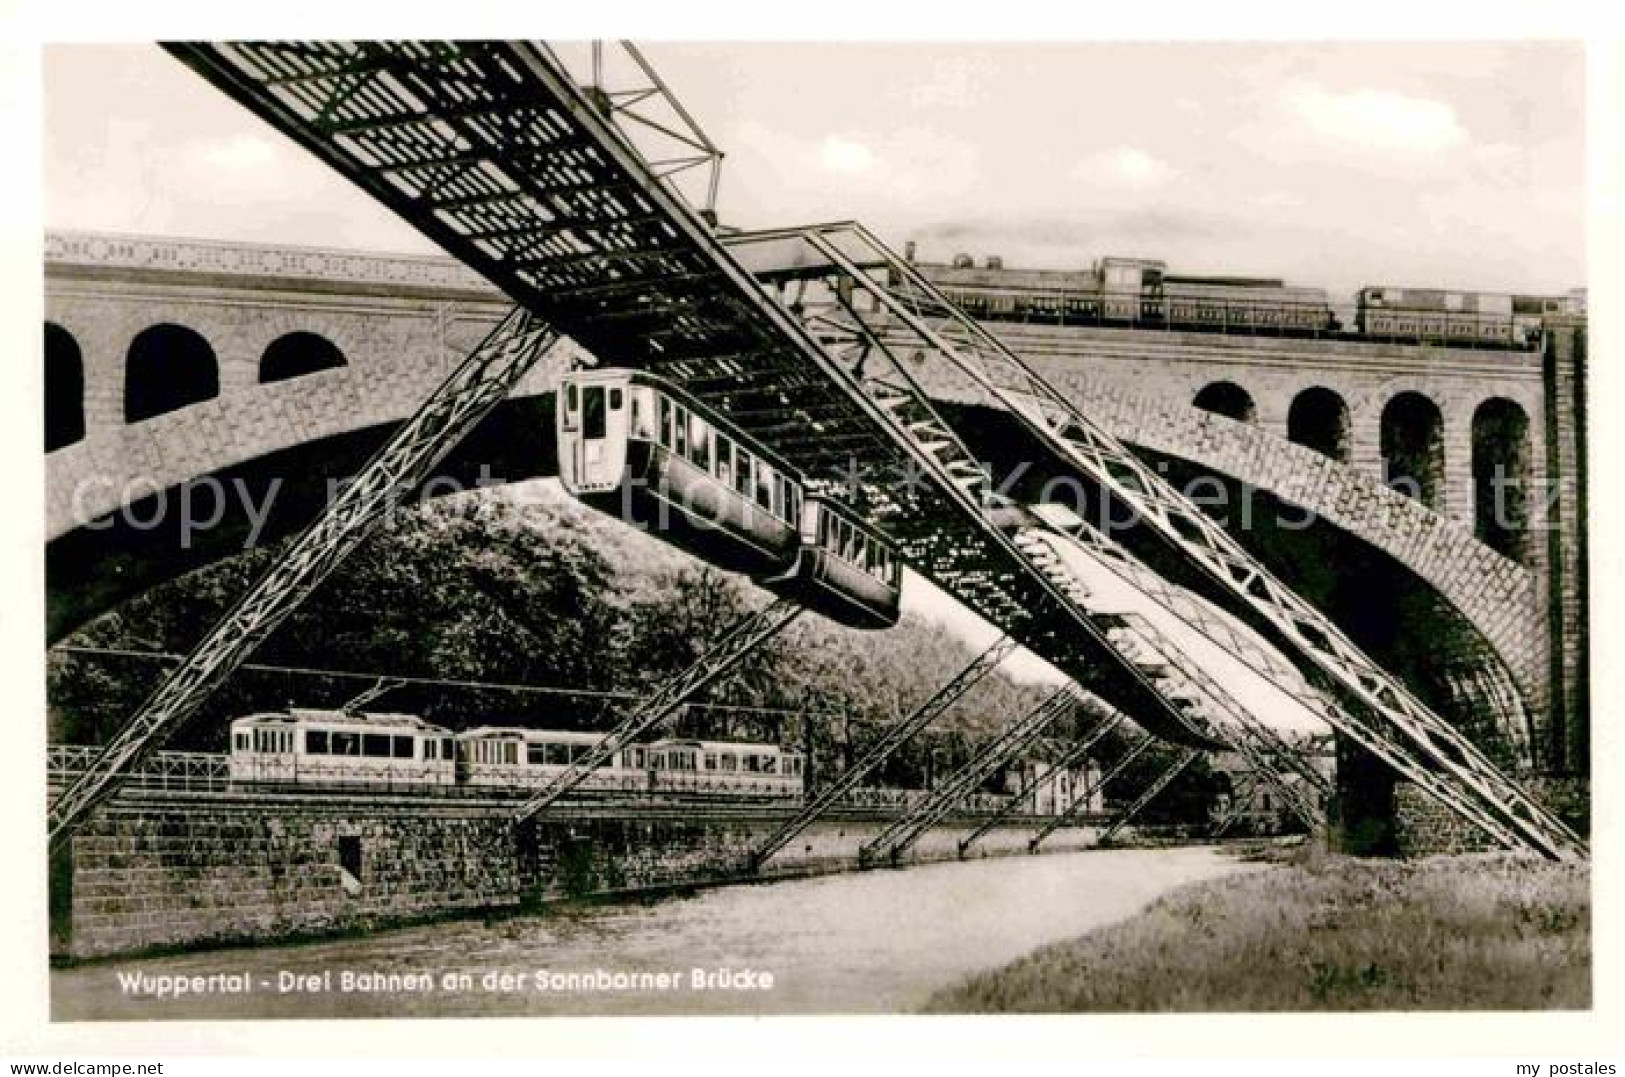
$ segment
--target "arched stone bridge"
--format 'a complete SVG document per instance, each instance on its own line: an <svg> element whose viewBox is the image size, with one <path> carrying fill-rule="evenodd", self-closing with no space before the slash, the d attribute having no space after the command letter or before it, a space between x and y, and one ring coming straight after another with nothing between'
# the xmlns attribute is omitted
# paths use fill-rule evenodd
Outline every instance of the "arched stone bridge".
<svg viewBox="0 0 1625 1077"><path fill-rule="evenodd" d="M46 312L48 584L53 638L163 578L294 526L322 497L319 481L344 474L458 362L507 308L504 298L452 260L98 235L47 236ZM1512 672L1537 725L1548 701L1549 661L1545 543L1520 541L1521 565L1473 537L1473 423L1485 400L1511 400L1526 417L1545 412L1539 357L1520 353L1408 354L1422 349L1008 326L1008 341L1086 409L1128 442L1246 484L1302 507L1408 569L1475 629ZM492 466L491 480L511 481L551 472L550 389L572 358L562 347L518 388L505 421L515 437L494 436L468 459ZM1442 422L1412 456L1435 469L1427 496L1438 512L1381 484L1396 455L1376 421L1407 393L1433 402ZM1310 388L1330 389L1344 404L1319 431L1295 419L1292 403ZM1544 427L1525 422L1523 460L1546 458ZM1223 387L1216 411L1190 406L1214 384ZM1527 531L1543 526L1541 498L1533 498ZM186 485L210 475L221 485L207 495ZM226 526L186 529L186 519L206 523L219 510ZM931 387L950 401L953 387Z"/></svg>

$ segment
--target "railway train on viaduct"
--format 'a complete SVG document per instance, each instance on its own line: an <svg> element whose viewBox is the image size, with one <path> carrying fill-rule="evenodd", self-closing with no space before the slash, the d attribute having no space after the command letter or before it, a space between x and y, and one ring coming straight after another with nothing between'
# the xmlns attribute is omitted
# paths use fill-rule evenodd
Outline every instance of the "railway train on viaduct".
<svg viewBox="0 0 1625 1077"><path fill-rule="evenodd" d="M999 256L990 256L979 267L969 255L959 254L948 264L914 262L916 268L951 300L978 320L1063 325L1094 325L1308 337L1346 337L1368 341L1520 349L1534 346L1544 315L1586 313L1586 290L1577 288L1561 296L1534 296L1369 284L1357 291L1352 309L1335 307L1324 288L1289 285L1280 279L1172 274L1162 260L1104 256L1085 270L1007 269Z"/></svg>

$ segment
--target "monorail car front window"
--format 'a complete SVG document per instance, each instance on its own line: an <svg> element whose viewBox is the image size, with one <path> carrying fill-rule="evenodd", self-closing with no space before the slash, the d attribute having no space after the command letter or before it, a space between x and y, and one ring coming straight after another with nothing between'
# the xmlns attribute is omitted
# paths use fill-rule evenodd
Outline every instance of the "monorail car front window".
<svg viewBox="0 0 1625 1077"><path fill-rule="evenodd" d="M588 386L583 393L583 437L588 440L601 440L607 436L607 415L605 407L605 389L600 386Z"/></svg>

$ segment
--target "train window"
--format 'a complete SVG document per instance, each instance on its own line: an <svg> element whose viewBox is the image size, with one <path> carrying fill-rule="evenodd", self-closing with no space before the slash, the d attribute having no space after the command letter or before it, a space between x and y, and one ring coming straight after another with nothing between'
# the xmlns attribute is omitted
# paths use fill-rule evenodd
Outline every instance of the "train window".
<svg viewBox="0 0 1625 1077"><path fill-rule="evenodd" d="M451 738L443 738L441 742L442 747L441 758L448 760L454 758L454 740Z"/></svg>
<svg viewBox="0 0 1625 1077"><path fill-rule="evenodd" d="M424 759L432 761L438 759L438 754L439 740L431 738L423 741Z"/></svg>
<svg viewBox="0 0 1625 1077"><path fill-rule="evenodd" d="M757 773L761 771L761 764L760 757L755 754L747 753L742 756L743 769L748 772Z"/></svg>
<svg viewBox="0 0 1625 1077"><path fill-rule="evenodd" d="M652 423L651 398L649 391L644 388L634 388L631 393L629 424L632 436L642 440L650 440L654 436L651 427Z"/></svg>
<svg viewBox="0 0 1625 1077"><path fill-rule="evenodd" d="M545 745L533 742L526 745L526 763L530 765L540 765L545 763Z"/></svg>
<svg viewBox="0 0 1625 1077"><path fill-rule="evenodd" d="M590 440L603 439L607 433L607 419L604 403L605 392L603 388L595 386L586 388L583 394L583 438Z"/></svg>
<svg viewBox="0 0 1625 1077"><path fill-rule="evenodd" d="M573 383L567 387L566 408L568 412L576 412L579 408L579 390L577 385Z"/></svg>
<svg viewBox="0 0 1625 1077"><path fill-rule="evenodd" d="M761 767L762 772L768 774L773 774L777 772L778 768L778 757L771 754L760 757Z"/></svg>
<svg viewBox="0 0 1625 1077"><path fill-rule="evenodd" d="M674 407L673 414L673 440L671 448L677 455L687 456L688 425L688 415L687 410L681 407Z"/></svg>
<svg viewBox="0 0 1625 1077"><path fill-rule="evenodd" d="M618 411L622 409L624 403L623 390L618 387L612 387L608 393L608 406L610 411Z"/></svg>
<svg viewBox="0 0 1625 1077"><path fill-rule="evenodd" d="M715 473L718 479L722 484L731 487L732 483L732 472L734 448L732 441L720 433L715 436L715 452L716 460Z"/></svg>
<svg viewBox="0 0 1625 1077"><path fill-rule="evenodd" d="M331 737L331 754L349 756L355 756L360 754L360 735L352 732L332 732Z"/></svg>
<svg viewBox="0 0 1625 1077"><path fill-rule="evenodd" d="M771 511L772 503L772 484L776 476L771 468L758 461L755 469L755 501L763 508Z"/></svg>
<svg viewBox="0 0 1625 1077"><path fill-rule="evenodd" d="M570 761L568 744L563 744L550 743L545 746L545 754L544 761L550 765L567 765Z"/></svg>
<svg viewBox="0 0 1625 1077"><path fill-rule="evenodd" d="M511 741L501 745L502 755L502 762L508 765L518 765L518 744Z"/></svg>
<svg viewBox="0 0 1625 1077"><path fill-rule="evenodd" d="M753 461L751 456L741 447L737 450L736 465L736 471L734 477L734 489L740 494L747 497L751 495L753 479Z"/></svg>
<svg viewBox="0 0 1625 1077"><path fill-rule="evenodd" d="M738 770L738 759L733 753L722 753L719 757L722 771L731 772Z"/></svg>
<svg viewBox="0 0 1625 1077"><path fill-rule="evenodd" d="M643 769L645 766L645 758L646 754L644 749L640 748L633 751L633 766L637 769Z"/></svg>
<svg viewBox="0 0 1625 1077"><path fill-rule="evenodd" d="M666 397L660 396L658 405L660 430L659 429L659 444L669 449L673 443L673 426L672 405Z"/></svg>
<svg viewBox="0 0 1625 1077"><path fill-rule="evenodd" d="M247 732L237 732L234 737L235 750L245 752L250 750L251 738Z"/></svg>
<svg viewBox="0 0 1625 1077"><path fill-rule="evenodd" d="M400 759L411 759L415 757L414 738L409 735L397 735L392 738L393 757Z"/></svg>
<svg viewBox="0 0 1625 1077"><path fill-rule="evenodd" d="M306 731L305 740L305 754L318 754L322 755L329 754L329 735L326 731L316 730Z"/></svg>
<svg viewBox="0 0 1625 1077"><path fill-rule="evenodd" d="M788 506L787 519L798 526L801 519L801 510L802 494L800 486L795 483L788 483Z"/></svg>
<svg viewBox="0 0 1625 1077"><path fill-rule="evenodd" d="M688 458L701 470L710 471L710 427L699 415L691 415L689 426L689 445Z"/></svg>
<svg viewBox="0 0 1625 1077"><path fill-rule="evenodd" d="M772 487L772 502L771 511L781 519L785 519L787 515L785 509L785 490L786 484L784 478L780 475L776 475Z"/></svg>
<svg viewBox="0 0 1625 1077"><path fill-rule="evenodd" d="M704 754L703 766L706 771L714 771L718 769L718 755L712 751Z"/></svg>
<svg viewBox="0 0 1625 1077"><path fill-rule="evenodd" d="M388 758L391 754L390 743L391 738L385 734L377 734L369 733L363 735L363 743L362 752L363 756Z"/></svg>

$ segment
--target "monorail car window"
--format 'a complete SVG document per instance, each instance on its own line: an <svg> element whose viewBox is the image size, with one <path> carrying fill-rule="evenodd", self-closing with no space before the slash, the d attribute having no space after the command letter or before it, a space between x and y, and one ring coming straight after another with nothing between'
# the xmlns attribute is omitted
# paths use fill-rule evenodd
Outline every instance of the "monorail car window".
<svg viewBox="0 0 1625 1077"><path fill-rule="evenodd" d="M681 456L687 457L688 429L688 414L686 409L680 406L675 406L673 410L673 441L671 447L674 452Z"/></svg>
<svg viewBox="0 0 1625 1077"><path fill-rule="evenodd" d="M576 420L579 413L579 388L574 382L566 387L565 414L565 430L572 430L576 429Z"/></svg>
<svg viewBox="0 0 1625 1077"><path fill-rule="evenodd" d="M688 457L694 465L704 471L710 471L710 425L698 415L691 415L689 421L689 436Z"/></svg>
<svg viewBox="0 0 1625 1077"><path fill-rule="evenodd" d="M631 390L630 425L632 436L642 440L652 440L655 436L652 429L654 419L653 398L650 389L643 387L635 387Z"/></svg>
<svg viewBox="0 0 1625 1077"><path fill-rule="evenodd" d="M583 393L583 438L590 440L603 439L607 433L607 417L605 409L605 390L599 386L588 386Z"/></svg>
<svg viewBox="0 0 1625 1077"><path fill-rule="evenodd" d="M714 771L718 769L718 755L714 752L708 752L704 754L703 763L703 769L710 771Z"/></svg>
<svg viewBox="0 0 1625 1077"><path fill-rule="evenodd" d="M438 753L439 741L433 738L424 740L424 760L431 761L438 759Z"/></svg>
<svg viewBox="0 0 1625 1077"><path fill-rule="evenodd" d="M759 460L755 462L755 501L761 507L771 512L772 506L772 486L775 475L770 467Z"/></svg>
<svg viewBox="0 0 1625 1077"><path fill-rule="evenodd" d="M753 487L753 457L742 448L738 448L736 458L736 470L733 482L734 488L738 493L747 498L751 496Z"/></svg>
<svg viewBox="0 0 1625 1077"><path fill-rule="evenodd" d="M251 737L247 732L239 731L234 735L235 750L245 752L250 750L251 742Z"/></svg>
<svg viewBox="0 0 1625 1077"><path fill-rule="evenodd" d="M362 754L366 756L387 758L391 755L390 736L383 734L375 734L369 733L363 735L363 749Z"/></svg>
<svg viewBox="0 0 1625 1077"><path fill-rule="evenodd" d="M415 757L414 744L414 738L409 735L397 735L392 738L393 757L400 759L411 759Z"/></svg>
<svg viewBox="0 0 1625 1077"><path fill-rule="evenodd" d="M715 475L722 484L731 488L732 482L734 447L733 442L724 435L718 433L715 437Z"/></svg>
<svg viewBox="0 0 1625 1077"><path fill-rule="evenodd" d="M618 411L622 409L624 405L624 392L622 388L618 387L611 387L608 392L608 406L610 411Z"/></svg>
<svg viewBox="0 0 1625 1077"><path fill-rule="evenodd" d="M659 424L659 444L668 449L672 448L673 442L673 410L670 400L663 395L658 398Z"/></svg>
<svg viewBox="0 0 1625 1077"><path fill-rule="evenodd" d="M544 762L549 765L568 765L570 761L570 745L561 743L546 743Z"/></svg>
<svg viewBox="0 0 1625 1077"><path fill-rule="evenodd" d="M526 763L529 765L542 765L545 761L545 745L539 743L531 742L526 744Z"/></svg>
<svg viewBox="0 0 1625 1077"><path fill-rule="evenodd" d="M360 735L352 732L342 732L336 731L331 734L331 754L347 756L357 756L361 754L361 740Z"/></svg>
<svg viewBox="0 0 1625 1077"><path fill-rule="evenodd" d="M305 748L306 754L329 754L329 732L320 730L308 730L305 735Z"/></svg>

